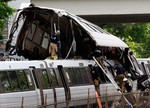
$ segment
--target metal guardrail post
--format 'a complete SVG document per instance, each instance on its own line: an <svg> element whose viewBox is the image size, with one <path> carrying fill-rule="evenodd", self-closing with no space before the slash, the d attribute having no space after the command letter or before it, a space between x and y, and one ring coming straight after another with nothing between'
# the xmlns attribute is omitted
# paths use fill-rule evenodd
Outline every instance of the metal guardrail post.
<svg viewBox="0 0 150 108"><path fill-rule="evenodd" d="M23 108L24 102L24 97L22 97L21 106L21 108Z"/></svg>
<svg viewBox="0 0 150 108"><path fill-rule="evenodd" d="M88 93L87 104L87 108L90 108L90 101L89 103L90 97L90 89L88 87Z"/></svg>
<svg viewBox="0 0 150 108"><path fill-rule="evenodd" d="M47 94L45 94L44 106L47 106Z"/></svg>
<svg viewBox="0 0 150 108"><path fill-rule="evenodd" d="M108 108L108 104L107 95L107 89L108 87L106 85L106 90L105 103L105 108Z"/></svg>

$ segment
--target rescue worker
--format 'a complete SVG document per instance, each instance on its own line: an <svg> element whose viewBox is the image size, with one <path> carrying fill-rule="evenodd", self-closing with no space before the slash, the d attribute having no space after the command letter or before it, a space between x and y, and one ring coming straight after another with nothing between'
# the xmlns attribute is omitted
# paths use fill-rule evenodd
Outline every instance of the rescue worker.
<svg viewBox="0 0 150 108"><path fill-rule="evenodd" d="M115 60L115 63L114 68L116 73L116 77L115 80L118 84L122 91L124 91L123 79L125 78L125 70L124 69L118 60Z"/></svg>
<svg viewBox="0 0 150 108"><path fill-rule="evenodd" d="M101 70L99 66L97 64L93 67L92 71L93 79L95 87L95 89L97 92L100 97L100 87L101 81L100 74ZM103 58L101 50L97 49L96 51L95 49L94 55L99 64L103 67L101 68L104 68L103 61L104 58Z"/></svg>
<svg viewBox="0 0 150 108"><path fill-rule="evenodd" d="M99 96L100 96L100 86L101 80L99 74L99 67L93 67L92 72L93 81L95 86L95 90L96 90Z"/></svg>
<svg viewBox="0 0 150 108"><path fill-rule="evenodd" d="M123 79L124 85L124 86L127 92L131 92L132 91L132 87L127 78L125 78Z"/></svg>
<svg viewBox="0 0 150 108"><path fill-rule="evenodd" d="M132 88L131 83L129 83L129 79L125 78L123 79L124 83L124 86L127 92L132 92L133 89ZM126 96L130 102L131 104L135 105L136 103L136 97L134 96L135 95L131 93L131 94L126 95Z"/></svg>
<svg viewBox="0 0 150 108"><path fill-rule="evenodd" d="M57 32L55 33L51 36L51 42L49 47L50 59L58 59L58 52L59 48L58 44L60 44L59 41L58 37L59 33Z"/></svg>
<svg viewBox="0 0 150 108"><path fill-rule="evenodd" d="M102 51L101 50L97 50L96 49L95 54L96 59L103 69L106 70L106 66L104 64L104 56L102 55Z"/></svg>

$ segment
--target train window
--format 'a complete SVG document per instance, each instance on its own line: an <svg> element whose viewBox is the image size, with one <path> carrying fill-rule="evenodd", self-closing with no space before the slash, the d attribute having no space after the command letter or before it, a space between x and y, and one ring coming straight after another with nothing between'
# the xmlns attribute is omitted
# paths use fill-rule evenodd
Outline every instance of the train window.
<svg viewBox="0 0 150 108"><path fill-rule="evenodd" d="M81 73L82 73L79 68L75 68L74 71L75 77L77 80L78 84L84 84L83 78Z"/></svg>
<svg viewBox="0 0 150 108"><path fill-rule="evenodd" d="M59 86L58 79L56 73L54 69L50 69L51 79L53 83L54 87L55 87Z"/></svg>
<svg viewBox="0 0 150 108"><path fill-rule="evenodd" d="M39 45L40 45L42 40L43 34L43 30L40 28L38 26L35 32L35 34L33 40L33 41Z"/></svg>
<svg viewBox="0 0 150 108"><path fill-rule="evenodd" d="M9 92L23 91L35 89L34 88L32 81L31 75L29 74L29 70L28 72L23 70L14 70L12 71L4 71L0 72L0 77L1 81L0 81L2 88L2 92L6 93ZM30 81L29 79L30 76Z"/></svg>
<svg viewBox="0 0 150 108"><path fill-rule="evenodd" d="M44 82L44 88L50 88L51 86L50 87L50 82L48 76L48 74L46 70L42 70L42 75Z"/></svg>
<svg viewBox="0 0 150 108"><path fill-rule="evenodd" d="M80 69L82 76L83 80L85 84L89 84L90 83L88 75L87 71L88 73L88 68L80 68Z"/></svg>
<svg viewBox="0 0 150 108"><path fill-rule="evenodd" d="M11 91L11 87L10 82L8 78L7 73L4 71L3 71L1 72L0 73L1 84L2 88L3 88L1 92L10 92Z"/></svg>
<svg viewBox="0 0 150 108"><path fill-rule="evenodd" d="M18 80L19 86L20 84L20 89L23 90L29 90L29 87L26 76L25 77L25 72L23 70L19 70L16 74L17 74Z"/></svg>
<svg viewBox="0 0 150 108"><path fill-rule="evenodd" d="M62 81L58 68L50 68L51 73L50 73L51 74L52 74L51 76L55 75L53 76L56 76L53 78L55 78L57 83L56 84L58 83L58 87L62 87L63 85ZM54 73L53 75L52 72L53 73ZM56 87L57 87L57 86L56 85Z"/></svg>
<svg viewBox="0 0 150 108"><path fill-rule="evenodd" d="M73 68L67 68L65 71L69 77L70 78L67 78L69 83L71 84L69 85L77 85L78 84L77 80L78 80L75 75Z"/></svg>
<svg viewBox="0 0 150 108"><path fill-rule="evenodd" d="M58 87L59 85L57 76L55 70L51 68L49 71L43 70L42 71L43 87L46 89L51 88L51 86L50 79L52 82L54 87Z"/></svg>
<svg viewBox="0 0 150 108"><path fill-rule="evenodd" d="M18 78L16 72L14 71L9 71L7 72L11 85L12 91L20 91L19 86Z"/></svg>
<svg viewBox="0 0 150 108"><path fill-rule="evenodd" d="M69 83L70 83L71 86L79 85L88 84L90 83L87 72L85 67L83 68L64 68L64 69L67 74L66 75L68 74L69 76L69 78L67 78Z"/></svg>
<svg viewBox="0 0 150 108"><path fill-rule="evenodd" d="M31 40L33 39L34 34L36 27L36 25L32 23L32 25L30 22L28 29L28 31L27 38ZM31 24L31 25L30 26L30 24Z"/></svg>

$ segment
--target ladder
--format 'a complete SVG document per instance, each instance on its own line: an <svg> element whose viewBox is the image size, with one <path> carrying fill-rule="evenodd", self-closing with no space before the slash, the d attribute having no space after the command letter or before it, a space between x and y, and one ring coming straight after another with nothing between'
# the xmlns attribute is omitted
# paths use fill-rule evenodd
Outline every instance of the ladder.
<svg viewBox="0 0 150 108"><path fill-rule="evenodd" d="M103 68L102 67L93 55L93 59L100 68L100 70L101 68L104 73L108 78L116 89L123 97L124 99L128 104L131 108L133 108L132 104L130 103L121 91L120 87L118 85L110 73L109 70L106 70Z"/></svg>

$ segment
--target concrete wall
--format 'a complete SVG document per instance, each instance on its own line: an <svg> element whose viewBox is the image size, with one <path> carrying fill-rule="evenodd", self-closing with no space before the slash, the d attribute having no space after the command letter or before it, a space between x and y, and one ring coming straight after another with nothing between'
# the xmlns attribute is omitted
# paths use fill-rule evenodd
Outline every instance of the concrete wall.
<svg viewBox="0 0 150 108"><path fill-rule="evenodd" d="M8 1L8 5L16 9L18 9L20 7L21 3L30 3L30 0L13 0L9 2Z"/></svg>
<svg viewBox="0 0 150 108"><path fill-rule="evenodd" d="M98 25L100 25L104 23L114 23L133 22L150 22L150 0L14 0L10 2L10 3L12 7L19 8L19 7L22 2L30 3L29 2L33 3L38 6L41 6L55 8L63 9L73 14L78 15L85 19ZM9 23L11 26L11 21Z"/></svg>
<svg viewBox="0 0 150 108"><path fill-rule="evenodd" d="M90 15L107 14L136 14L143 13L141 14L149 13L150 11L150 0L32 0L30 1L36 5L48 7L58 8L63 9L77 15Z"/></svg>

